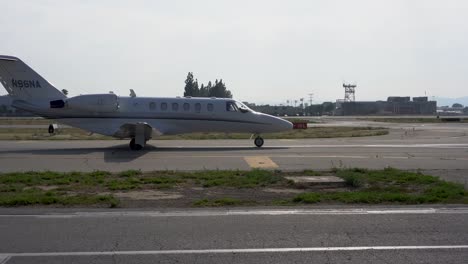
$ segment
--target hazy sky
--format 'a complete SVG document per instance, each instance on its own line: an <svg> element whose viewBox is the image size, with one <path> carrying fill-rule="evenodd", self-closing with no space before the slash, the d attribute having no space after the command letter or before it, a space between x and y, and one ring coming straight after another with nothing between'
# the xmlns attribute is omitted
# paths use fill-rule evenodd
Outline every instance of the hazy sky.
<svg viewBox="0 0 468 264"><path fill-rule="evenodd" d="M316 101L333 100L343 97L344 91L341 85L343 80L357 83L356 100L377 100L392 95L418 96L422 95L456 97L468 94L468 1L438 0L410 0L276 1L219 1L115 1L40 1L0 0L0 54L15 55L22 59L60 89L67 88L72 96L82 93L102 93L112 90L121 95L128 95L131 87L139 96L177 96L183 93L184 81L188 71L192 71L201 84L221 77L237 99L254 102L282 102L303 97L312 92Z"/></svg>

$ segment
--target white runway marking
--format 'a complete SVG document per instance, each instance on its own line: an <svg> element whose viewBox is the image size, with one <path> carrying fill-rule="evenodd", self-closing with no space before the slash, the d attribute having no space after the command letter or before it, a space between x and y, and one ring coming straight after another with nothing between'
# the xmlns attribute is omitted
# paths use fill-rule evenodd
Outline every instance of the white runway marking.
<svg viewBox="0 0 468 264"><path fill-rule="evenodd" d="M437 156L429 157L407 156L391 156L369 155L368 156L362 155L307 155L289 155L287 154L285 155L272 154L267 156L270 158L304 158L327 159L380 159L378 160L387 159L417 160L433 160L460 161L464 161L468 160L468 158L452 157L443 157ZM220 159L233 158L240 158L253 157L246 155L229 155L225 154L215 155L201 155L195 154L193 155L165 155L164 158L176 159L197 158L216 158ZM84 159L86 156L86 154L74 157L66 157L60 156L60 160L61 159L65 160L69 160ZM20 155L16 156L6 155L0 155L3 159L24 159L24 157ZM59 156L59 155L45 155L35 156L34 157L35 160L40 159L45 159L49 160L51 156ZM154 155L151 153L146 154L148 155L138 157L139 160L148 159L154 159ZM114 158L118 159L120 157L117 156ZM162 154L160 153L152 153L154 154ZM271 167L278 167L276 165Z"/></svg>
<svg viewBox="0 0 468 264"><path fill-rule="evenodd" d="M157 250L135 251L112 251L90 252L48 252L26 253L0 253L0 259L12 257L41 257L86 256L104 256L127 255L157 255L180 254L223 254L246 253L265 253L298 252L320 252L353 251L367 251L372 250L376 251L389 250L428 250L441 249L445 250L462 249L468 249L468 245L440 245L436 246L372 246L350 247L309 247L287 248L256 248L234 249L210 249L188 250Z"/></svg>
<svg viewBox="0 0 468 264"><path fill-rule="evenodd" d="M264 146L260 149L281 148L468 148L468 144L353 144L343 145L331 144L329 145L276 145ZM256 149L251 145L235 145L237 146L229 145L224 145L222 146L218 145L216 146L161 146L161 148L179 148L183 149L202 148L233 148L231 149L240 148L249 148Z"/></svg>
<svg viewBox="0 0 468 264"><path fill-rule="evenodd" d="M277 209L279 210L267 209L231 210L197 210L175 211L106 211L86 212L64 213L36 214L1 214L0 218L22 218L26 217L43 218L78 218L101 217L199 217L222 216L238 216L261 215L279 216L284 215L380 215L403 214L468 214L468 207L462 207L460 208L404 208L388 209L384 208L368 209L292 209Z"/></svg>

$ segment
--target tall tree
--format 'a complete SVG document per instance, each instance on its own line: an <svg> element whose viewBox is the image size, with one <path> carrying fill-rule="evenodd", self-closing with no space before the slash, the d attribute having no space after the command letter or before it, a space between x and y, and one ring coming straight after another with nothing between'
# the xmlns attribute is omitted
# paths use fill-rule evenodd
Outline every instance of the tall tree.
<svg viewBox="0 0 468 264"><path fill-rule="evenodd" d="M210 93L209 96L211 97L228 98L232 98L232 93L228 90L227 89L225 83L224 84L221 78L218 82L218 80L215 81L215 86L212 87L212 89L210 89Z"/></svg>
<svg viewBox="0 0 468 264"><path fill-rule="evenodd" d="M218 82L216 78L214 86L210 80L206 86L202 83L199 88L198 80L194 78L193 72L189 72L185 81L184 96L212 97L225 98L232 98L232 94L226 87L225 82L224 84L221 78Z"/></svg>
<svg viewBox="0 0 468 264"><path fill-rule="evenodd" d="M193 85L193 96L197 97L200 96L200 92L199 88L198 81L196 78L195 81Z"/></svg>
<svg viewBox="0 0 468 264"><path fill-rule="evenodd" d="M192 72L188 72L188 73L187 77L185 81L184 96L197 96L198 92L198 84L196 80L194 80L194 77Z"/></svg>
<svg viewBox="0 0 468 264"><path fill-rule="evenodd" d="M207 97L209 96L209 92L207 88L207 86L206 88L202 82L200 89L200 93L199 96L202 97Z"/></svg>

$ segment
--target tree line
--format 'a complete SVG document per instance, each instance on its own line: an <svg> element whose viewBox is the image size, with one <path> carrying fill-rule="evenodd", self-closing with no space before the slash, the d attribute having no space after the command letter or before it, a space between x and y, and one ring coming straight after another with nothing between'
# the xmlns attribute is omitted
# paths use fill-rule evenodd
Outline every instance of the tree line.
<svg viewBox="0 0 468 264"><path fill-rule="evenodd" d="M227 90L225 83L220 78L219 82L216 78L214 85L210 80L206 86L202 83L199 87L198 80L193 77L193 72L189 72L185 81L184 96L201 97L207 97L228 98L232 98L232 94L231 91Z"/></svg>

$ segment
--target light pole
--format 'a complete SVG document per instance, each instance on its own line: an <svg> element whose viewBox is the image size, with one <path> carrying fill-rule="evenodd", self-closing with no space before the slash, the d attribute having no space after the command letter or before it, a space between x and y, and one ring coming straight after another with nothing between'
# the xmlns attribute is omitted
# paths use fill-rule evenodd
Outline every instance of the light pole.
<svg viewBox="0 0 468 264"><path fill-rule="evenodd" d="M300 98L302 111L302 115L304 116L304 98Z"/></svg>
<svg viewBox="0 0 468 264"><path fill-rule="evenodd" d="M309 104L312 105L313 95L315 94L312 93L307 94L309 95Z"/></svg>

